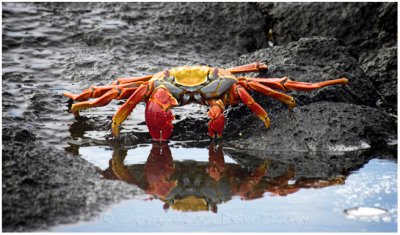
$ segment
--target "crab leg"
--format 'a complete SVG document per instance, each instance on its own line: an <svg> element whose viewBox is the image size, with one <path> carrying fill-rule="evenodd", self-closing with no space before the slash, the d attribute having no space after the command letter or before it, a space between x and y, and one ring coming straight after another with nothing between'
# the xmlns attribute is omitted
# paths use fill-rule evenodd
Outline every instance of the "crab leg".
<svg viewBox="0 0 400 235"><path fill-rule="evenodd" d="M173 127L172 121L175 119L172 113L171 108L178 105L178 102L164 86L158 86L153 92L147 103L145 113L145 117L148 128L153 140L160 141L164 141L168 140L172 133Z"/></svg>
<svg viewBox="0 0 400 235"><path fill-rule="evenodd" d="M239 81L239 84L247 89L255 90L256 91L280 101L285 104L289 106L289 110L291 110L296 106L294 98L290 96L280 92L274 90L255 81L249 80L251 81L245 81L241 80L243 81Z"/></svg>
<svg viewBox="0 0 400 235"><path fill-rule="evenodd" d="M111 100L116 99L120 100L121 99L126 99L130 97L134 92L137 88L138 87L134 87L132 88L124 88L120 89L118 88L114 88L111 90L109 90L103 94L97 99L89 101L84 101L73 104L71 108L72 113L76 116L78 116L79 115L79 111L85 109L93 107L98 107L107 105Z"/></svg>
<svg viewBox="0 0 400 235"><path fill-rule="evenodd" d="M339 78L337 79L320 82L315 83L301 82L293 81L286 77L282 77L282 78L243 78L245 79L249 81L255 81L263 84L268 86L272 88L279 89L285 91L290 90L309 91L327 86L334 85L344 85L348 83L348 79L346 78Z"/></svg>
<svg viewBox="0 0 400 235"><path fill-rule="evenodd" d="M230 89L234 89L234 93L233 91L232 93L240 98L244 104L246 104L252 111L254 113L263 121L267 129L270 125L270 121L267 112L258 104L253 99L243 86L234 84Z"/></svg>
<svg viewBox="0 0 400 235"><path fill-rule="evenodd" d="M137 82L142 81L140 82L145 82L150 80L153 76L154 75L148 75L140 77L124 78L119 78L111 84L115 85L128 83Z"/></svg>
<svg viewBox="0 0 400 235"><path fill-rule="evenodd" d="M144 99L152 89L152 84L150 83L148 84L144 84L140 85L124 104L121 106L113 117L112 122L112 132L114 136L118 136L119 134L119 125L123 122L136 106L136 105Z"/></svg>
<svg viewBox="0 0 400 235"><path fill-rule="evenodd" d="M242 73L258 72L262 70L267 70L268 68L268 66L262 63L256 62L257 63L253 63L239 66L226 69L227 70L233 74Z"/></svg>
<svg viewBox="0 0 400 235"><path fill-rule="evenodd" d="M216 133L218 137L222 137L222 133L224 128L225 118L223 112L225 108L224 103L220 100L207 100L208 103L211 107L209 111L208 110L208 115L211 119L208 124L208 128L209 136L214 139Z"/></svg>
<svg viewBox="0 0 400 235"><path fill-rule="evenodd" d="M67 92L63 93L63 95L73 100L78 101L82 101L87 100L91 98L94 91L93 87L89 87L91 88L86 89L80 94L79 95L73 94L69 92Z"/></svg>
<svg viewBox="0 0 400 235"><path fill-rule="evenodd" d="M99 98L93 101L84 101L73 104L71 108L72 113L76 116L80 115L79 114L79 111L85 109L93 107L105 106L106 105L112 100L118 97L119 95L119 91L115 89L114 89L107 92Z"/></svg>
<svg viewBox="0 0 400 235"><path fill-rule="evenodd" d="M89 87L91 88L86 89L80 94L78 95L67 92L66 91L63 95L76 101L85 101L91 98L97 98L103 95L109 91L115 88L119 89L128 88L136 88L145 82L138 81L140 82L133 82L128 84L118 85L95 86L93 86Z"/></svg>

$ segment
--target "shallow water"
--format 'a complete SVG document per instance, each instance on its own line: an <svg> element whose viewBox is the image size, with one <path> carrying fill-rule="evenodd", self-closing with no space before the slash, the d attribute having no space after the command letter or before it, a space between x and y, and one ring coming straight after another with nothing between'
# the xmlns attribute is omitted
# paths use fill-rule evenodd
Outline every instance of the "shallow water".
<svg viewBox="0 0 400 235"><path fill-rule="evenodd" d="M97 166L106 179L119 179L138 186L144 190L143 195L137 199L124 201L112 206L92 221L82 222L72 225L64 225L53 227L49 231L67 232L76 231L98 232L111 231L211 231L217 232L228 231L346 231L360 232L369 231L397 231L397 164L393 161L375 159L371 160L360 169L352 172L348 176L344 175L328 178L296 179L294 170L289 167L281 176L269 171L269 160L259 162L253 167L241 165L228 155L223 153L223 146L211 144L208 148L182 148L173 143L161 145L157 143L145 144L133 148L127 147L113 149L103 146L79 147L79 153L83 158ZM376 208L379 213L353 216L346 214L346 210L355 210L356 207ZM215 167L213 172L210 167Z"/></svg>

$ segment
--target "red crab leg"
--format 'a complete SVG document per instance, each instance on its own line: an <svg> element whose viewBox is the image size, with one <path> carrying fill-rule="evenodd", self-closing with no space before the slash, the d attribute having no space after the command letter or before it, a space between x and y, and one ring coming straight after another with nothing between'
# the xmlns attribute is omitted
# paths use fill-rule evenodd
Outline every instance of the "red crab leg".
<svg viewBox="0 0 400 235"><path fill-rule="evenodd" d="M149 99L146 106L145 115L146 123L153 140L160 141L167 141L172 134L173 126L172 122L174 119L171 108L178 105L177 101L165 87L160 86L156 88Z"/></svg>
<svg viewBox="0 0 400 235"><path fill-rule="evenodd" d="M111 84L115 85L129 83L142 81L143 82L149 81L153 76L154 75L148 75L140 77L124 78L119 78Z"/></svg>
<svg viewBox="0 0 400 235"><path fill-rule="evenodd" d="M86 89L80 94L79 95L73 94L69 92L67 92L63 93L63 95L73 100L78 101L82 101L87 100L91 98L93 93L93 88L91 87L87 89Z"/></svg>
<svg viewBox="0 0 400 235"><path fill-rule="evenodd" d="M325 81L316 83L298 82L287 79L283 85L289 90L312 91L310 90L312 90L320 88L327 86L334 85L344 85L348 83L348 79L346 78L340 78L338 79Z"/></svg>
<svg viewBox="0 0 400 235"><path fill-rule="evenodd" d="M268 68L268 66L262 63L256 62L257 63L253 63L239 66L226 69L227 70L233 74L241 73L258 72L262 70L267 70Z"/></svg>
<svg viewBox="0 0 400 235"><path fill-rule="evenodd" d="M315 83L301 82L293 81L286 77L282 77L284 78L244 78L247 80L255 81L263 84L275 89L279 89L285 91L290 90L309 91L327 86L334 85L344 85L348 83L348 79L346 78L342 78Z"/></svg>
<svg viewBox="0 0 400 235"><path fill-rule="evenodd" d="M143 84L139 86L136 90L129 98L117 111L112 120L112 133L115 137L119 135L119 126L127 117L133 110L139 102L140 102L151 92L152 88L152 84L150 83L148 84Z"/></svg>
<svg viewBox="0 0 400 235"><path fill-rule="evenodd" d="M66 91L63 95L76 101L83 101L87 100L91 98L97 98L103 95L109 91L115 88L119 89L128 88L132 88L140 86L144 82L134 82L132 83L120 85L116 85L96 86L91 86L90 88L86 89L80 94L78 95L67 92Z"/></svg>
<svg viewBox="0 0 400 235"><path fill-rule="evenodd" d="M214 139L215 135L216 133L218 137L222 137L222 133L224 128L225 118L223 113L225 106L224 108L224 103L220 100L208 100L207 102L211 107L209 111L208 110L208 115L211 119L208 124L208 128L209 136Z"/></svg>
<svg viewBox="0 0 400 235"><path fill-rule="evenodd" d="M243 103L247 105L252 111L254 113L263 121L267 129L270 125L270 121L267 112L258 104L254 101L254 100L246 90L245 88L240 85L233 84L231 88L232 89L236 90L237 91L232 93L237 96L241 99Z"/></svg>
<svg viewBox="0 0 400 235"><path fill-rule="evenodd" d="M290 96L280 92L274 90L255 81L249 80L250 81L243 80L238 83L247 89L249 89L254 90L268 96L278 100L285 104L289 105L289 110L291 110L296 106L294 98Z"/></svg>
<svg viewBox="0 0 400 235"><path fill-rule="evenodd" d="M91 101L84 101L73 104L71 108L72 113L76 116L80 115L79 114L79 111L85 109L93 107L105 106L106 105L113 99L117 98L119 95L119 91L115 89L109 91L99 98L95 100Z"/></svg>
<svg viewBox="0 0 400 235"><path fill-rule="evenodd" d="M111 102L111 100L116 99L120 100L121 99L126 99L130 97L134 92L137 88L138 87L133 87L135 88L123 88L121 89L115 88L109 91L102 95L97 99L89 101L84 101L73 104L71 108L72 113L76 116L78 116L80 110L96 107L104 106Z"/></svg>

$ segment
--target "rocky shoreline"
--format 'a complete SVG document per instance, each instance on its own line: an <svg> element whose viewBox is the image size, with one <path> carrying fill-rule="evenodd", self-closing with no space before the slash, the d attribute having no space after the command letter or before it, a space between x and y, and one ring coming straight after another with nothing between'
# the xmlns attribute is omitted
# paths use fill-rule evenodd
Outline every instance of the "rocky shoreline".
<svg viewBox="0 0 400 235"><path fill-rule="evenodd" d="M291 92L299 107L291 112L281 103L258 94L251 94L269 113L272 127L267 131L261 122L243 104L226 110L227 119L224 140L228 155L251 166L252 157L273 158L286 164L298 164L299 177L310 174L306 169L320 167L320 176L333 175L343 169L350 170L361 166L372 157L383 157L397 160L397 3L3 3L3 64L2 123L3 231L28 231L44 229L53 225L87 219L99 213L106 205L142 194L138 188L119 181L104 180L93 165L73 154L66 146L70 141L78 141L86 130L108 131L113 108L95 112L92 117L75 120L67 111L67 100L60 94L67 90L77 91L92 84L104 84L119 76L132 76L157 72L165 68L186 64L207 64L224 67L259 61L269 65L268 74L253 74L249 76L288 77L297 81L315 82L344 76L350 80L349 85L330 87L308 93L302 92ZM207 139L207 118L184 117L186 112L180 111L172 138L174 142L194 140L182 146L200 145L195 141ZM121 140L130 145L151 142L147 133L133 131L122 135ZM318 154L318 151L357 151L365 149L371 152L345 155ZM317 153L319 161L300 160L294 152ZM104 138L100 140L86 140L90 144L111 145L112 140ZM280 159L274 157L283 149L290 153ZM126 129L137 123L127 124Z"/></svg>

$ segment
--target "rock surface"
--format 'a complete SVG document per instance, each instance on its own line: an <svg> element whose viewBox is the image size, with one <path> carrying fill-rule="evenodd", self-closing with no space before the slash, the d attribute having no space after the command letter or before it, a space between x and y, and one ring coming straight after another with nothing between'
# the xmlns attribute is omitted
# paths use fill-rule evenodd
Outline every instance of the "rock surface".
<svg viewBox="0 0 400 235"><path fill-rule="evenodd" d="M276 111L271 118L271 127L267 131L262 123L255 118L243 116L238 122L247 123L246 128L242 129L240 137L229 142L231 146L240 149L244 149L265 150L267 153L281 150L288 153L299 152L316 152L320 151L324 152L347 151L372 147L379 147L386 146L388 141L392 141L396 139L396 118L371 107L338 102L317 102L307 105L301 106L290 113L286 110Z"/></svg>
<svg viewBox="0 0 400 235"><path fill-rule="evenodd" d="M133 198L142 192L141 190L121 181L104 180L93 165L82 159L53 148L44 146L35 140L35 135L28 130L19 128L15 129L5 128L3 132L2 204L3 212L2 226L4 232L15 231L20 231L44 229L51 225L76 222L80 220L85 220L98 214L105 206L123 199Z"/></svg>
<svg viewBox="0 0 400 235"><path fill-rule="evenodd" d="M271 30L273 33L269 40L275 44L280 45L284 45L302 38L317 36L336 38L340 44L345 45L348 49L353 57L358 61L366 76L374 83L376 90L380 95L379 105L387 111L396 114L397 112L397 102L393 100L393 95L397 90L397 59L396 55L397 43L397 3L342 3L339 5L336 3L257 3L257 5L265 17L266 25L266 30Z"/></svg>
<svg viewBox="0 0 400 235"><path fill-rule="evenodd" d="M286 46L277 46L270 49L262 49L250 54L241 56L238 60L228 65L229 66L257 61L270 65L266 77L282 77L286 76L294 80L305 82L317 82L346 76L349 80L349 84L345 86L332 86L310 92L297 91L287 93L294 97L299 107L290 114L284 105L261 94L253 93L254 99L270 113L271 125L270 130L265 130L263 123L256 118L247 107L234 108L228 114L227 130L232 134L233 146L240 149L276 150L283 149L290 151L324 151L334 149L334 145L347 146L360 146L362 142L374 146L379 142L383 144L397 138L397 122L396 118L376 106L379 97L371 80L366 76L356 61L343 46L339 46L336 39L315 37L304 39L290 43ZM235 130L243 130L241 138L237 140L238 134ZM242 123L247 123L243 127Z"/></svg>

